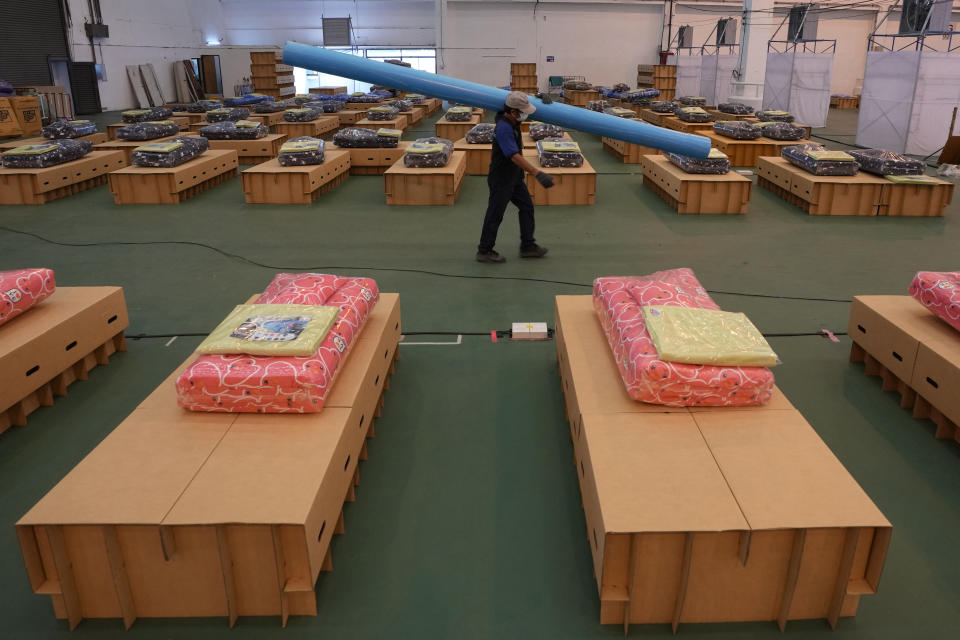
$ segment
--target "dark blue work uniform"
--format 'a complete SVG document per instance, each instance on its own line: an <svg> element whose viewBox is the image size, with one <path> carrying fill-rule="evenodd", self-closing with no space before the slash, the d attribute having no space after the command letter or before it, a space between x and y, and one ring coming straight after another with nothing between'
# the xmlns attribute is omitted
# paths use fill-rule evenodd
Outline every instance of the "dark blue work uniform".
<svg viewBox="0 0 960 640"><path fill-rule="evenodd" d="M497 112L495 120L495 139L492 145L491 161L488 173L489 198L478 249L481 252L493 251L498 231L508 204L512 201L519 209L519 218L521 241L521 250L535 245L534 232L535 228L534 207L531 197L527 188L523 169L512 162L511 157L518 153L522 153L522 139L519 125L515 126L505 117L503 112Z"/></svg>

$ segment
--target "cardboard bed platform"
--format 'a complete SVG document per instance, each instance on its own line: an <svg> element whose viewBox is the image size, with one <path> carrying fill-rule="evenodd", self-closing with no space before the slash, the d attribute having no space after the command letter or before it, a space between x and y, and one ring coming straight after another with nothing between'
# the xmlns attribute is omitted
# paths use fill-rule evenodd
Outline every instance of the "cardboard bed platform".
<svg viewBox="0 0 960 640"><path fill-rule="evenodd" d="M783 147L809 142L808 140L792 141L778 141L762 137L755 140L735 140L718 134L712 130L699 133L710 139L712 147L726 154L730 160L731 165L735 167L756 167L759 157L779 157Z"/></svg>
<svg viewBox="0 0 960 640"><path fill-rule="evenodd" d="M193 124L199 122L205 121L205 113L195 113L187 111L174 111L172 115L178 118L187 118L189 124Z"/></svg>
<svg viewBox="0 0 960 640"><path fill-rule="evenodd" d="M714 109L705 109L709 114L713 115L716 121L758 121L754 113L740 115L727 113Z"/></svg>
<svg viewBox="0 0 960 640"><path fill-rule="evenodd" d="M107 173L124 168L128 164L122 151L95 150L79 159L51 167L35 169L6 168L0 167L0 204L44 204L53 200L91 189L107 182Z"/></svg>
<svg viewBox="0 0 960 640"><path fill-rule="evenodd" d="M325 150L325 161L318 165L294 166L281 166L278 160L274 158L243 171L241 175L246 202L250 204L310 204L323 194L343 183L349 175L351 159L348 150Z"/></svg>
<svg viewBox="0 0 960 640"><path fill-rule="evenodd" d="M689 174L673 164L664 155L648 155L643 157L643 184L654 191L657 195L680 214L745 214L750 199L752 183L750 179L733 171L720 175Z"/></svg>
<svg viewBox="0 0 960 640"><path fill-rule="evenodd" d="M449 122L442 116L435 124L435 133L436 137L454 141L464 138L467 132L482 121L478 115L473 115L469 121L465 122Z"/></svg>
<svg viewBox="0 0 960 640"><path fill-rule="evenodd" d="M290 122L282 121L273 125L277 134L286 134L287 140L291 140L297 137L307 136L311 137L322 138L333 134L339 129L340 125L339 117L335 115L327 115L308 122Z"/></svg>
<svg viewBox="0 0 960 640"><path fill-rule="evenodd" d="M455 203L461 189L466 172L466 153L462 151L454 151L447 166L438 168L409 168L404 166L402 156L383 174L387 205L451 205Z"/></svg>
<svg viewBox="0 0 960 640"><path fill-rule="evenodd" d="M227 617L232 626L239 616L279 616L283 625L291 615L317 615L317 600L314 586L321 570L332 570L330 544L333 533L343 533L342 504L354 500L354 488L359 482L358 461L366 458L366 439L373 436L400 337L399 295L383 293L340 371L320 414L257 414L193 413L177 408L174 380L195 356L187 360L17 523L16 528L32 591L51 596L55 615L74 628L85 618L121 618L127 628L139 617Z"/></svg>
<svg viewBox="0 0 960 640"><path fill-rule="evenodd" d="M49 143L52 140L42 137L33 137L11 140L0 140L0 152L10 150L20 146L33 145ZM95 145L106 142L108 138L106 133L96 132L95 133L76 138L76 140L85 140L90 142Z"/></svg>
<svg viewBox="0 0 960 640"><path fill-rule="evenodd" d="M11 427L26 425L27 416L39 407L52 405L56 396L66 396L68 386L77 380L85 380L89 371L98 365L106 365L114 352L125 350L124 330L130 326L123 291L120 287L58 287L50 297L0 327L0 371L4 372L4 383L0 388L0 433Z"/></svg>
<svg viewBox="0 0 960 640"><path fill-rule="evenodd" d="M283 112L277 112L273 113L252 113L248 116L248 120L261 122L265 126L271 131L274 131L275 125L281 122L284 122Z"/></svg>
<svg viewBox="0 0 960 640"><path fill-rule="evenodd" d="M757 163L758 185L773 192L811 215L845 215L874 216L878 214L883 187L891 183L883 178L862 171L853 176L816 176L793 165L781 157L759 157Z"/></svg>
<svg viewBox="0 0 960 640"><path fill-rule="evenodd" d="M673 113L662 113L656 112L648 108L646 108L641 110L640 116L642 120L657 126L666 126L664 120L669 117L673 117Z"/></svg>
<svg viewBox="0 0 960 640"><path fill-rule="evenodd" d="M238 157L236 151L211 149L189 161L175 167L168 168L132 166L109 173L109 184L116 204L176 204L236 176L238 167Z"/></svg>
<svg viewBox="0 0 960 640"><path fill-rule="evenodd" d="M467 165L466 172L467 175L488 175L492 151L492 143L480 144L473 144L466 142L466 138L462 138L454 142L454 149L457 151L462 151L466 153L466 161Z"/></svg>
<svg viewBox="0 0 960 640"><path fill-rule="evenodd" d="M210 148L216 150L234 150L238 155L238 164L257 164L277 157L283 142L287 139L285 134L268 134L262 138L251 140L210 140Z"/></svg>
<svg viewBox="0 0 960 640"><path fill-rule="evenodd" d="M178 125L180 129L181 133L195 130L191 125L192 122L190 118L185 116L172 116L166 119ZM117 129L127 126L132 123L121 122L107 125L108 140L116 140L117 138L116 133ZM200 126L205 126L210 123L202 122Z"/></svg>
<svg viewBox="0 0 960 640"><path fill-rule="evenodd" d="M566 103L574 106L585 107L588 102L600 99L598 90L576 90L564 89L564 100Z"/></svg>
<svg viewBox="0 0 960 640"><path fill-rule="evenodd" d="M309 93L314 94L331 95L335 95L347 93L347 86L323 86L321 87L314 87L309 89Z"/></svg>
<svg viewBox="0 0 960 640"><path fill-rule="evenodd" d="M406 129L408 125L407 116L400 115L390 120L370 120L365 117L351 125L354 127L375 130L384 129L397 129L402 131Z"/></svg>
<svg viewBox="0 0 960 640"><path fill-rule="evenodd" d="M537 145L537 141L533 140L529 132L522 132L522 149L526 150L529 149L536 149ZM573 141L572 137L570 136L569 132L565 131L561 137L565 141Z"/></svg>
<svg viewBox="0 0 960 640"><path fill-rule="evenodd" d="M366 111L362 110L349 110L345 109L337 113L338 118L341 128L346 126L353 125L366 117Z"/></svg>
<svg viewBox="0 0 960 640"><path fill-rule="evenodd" d="M145 141L109 140L103 142L95 145L94 150L118 150L123 152L125 160L124 166L131 165L132 151L137 147L167 140L176 137L176 135L171 136L167 136Z"/></svg>
<svg viewBox="0 0 960 640"><path fill-rule="evenodd" d="M403 157L406 147L411 143L406 141L400 141L397 148L356 148L342 149L350 152L350 175L381 175ZM342 150L335 144L326 144L325 150Z"/></svg>
<svg viewBox="0 0 960 640"><path fill-rule="evenodd" d="M589 296L558 296L556 300L556 334L559 368L587 528L586 538L592 554L600 604L600 624L671 624L713 622L776 621L782 630L789 620L826 618L833 628L840 617L856 615L860 597L877 591L892 530L887 520L799 412L778 389L767 406L732 408L675 408L638 403L628 397Z"/></svg>
<svg viewBox="0 0 960 640"><path fill-rule="evenodd" d="M553 177L555 184L551 189L544 189L532 174L525 174L528 189L535 205L591 205L595 203L596 185L596 171L585 157L583 167L573 168L544 168L540 166L539 156L535 150L526 150L523 155L535 168L541 169Z"/></svg>
<svg viewBox="0 0 960 640"><path fill-rule="evenodd" d="M686 133L699 134L712 130L713 126L713 122L697 123L684 121L675 116L671 115L661 119L660 125L670 129Z"/></svg>
<svg viewBox="0 0 960 640"><path fill-rule="evenodd" d="M606 137L601 137L603 148L624 163L635 164L642 164L644 155L655 155L661 152L657 149Z"/></svg>
<svg viewBox="0 0 960 640"><path fill-rule="evenodd" d="M405 117L407 120L407 126L409 127L421 121L425 114L425 110L414 107L409 110L399 112L399 115Z"/></svg>
<svg viewBox="0 0 960 640"><path fill-rule="evenodd" d="M872 295L855 297L851 307L848 334L853 341L850 357L851 362L863 362L865 375L881 377L883 391L897 391L901 397L900 407L913 410L914 418L931 420L936 426L935 438L960 440L960 333L934 314L911 296L894 296Z"/></svg>
<svg viewBox="0 0 960 640"><path fill-rule="evenodd" d="M426 114L430 115L434 113L440 109L442 105L442 101L437 98L426 98L422 104L426 106Z"/></svg>

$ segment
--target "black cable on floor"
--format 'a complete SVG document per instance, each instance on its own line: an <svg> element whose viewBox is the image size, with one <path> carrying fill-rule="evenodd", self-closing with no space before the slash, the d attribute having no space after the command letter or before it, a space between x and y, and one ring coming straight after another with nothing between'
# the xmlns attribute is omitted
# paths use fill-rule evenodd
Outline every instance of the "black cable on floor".
<svg viewBox="0 0 960 640"><path fill-rule="evenodd" d="M492 332L442 331L402 331L403 336L490 336ZM125 334L125 338L129 340L154 339L181 337L207 337L209 333L186 332L184 333L150 334ZM776 333L761 333L765 338L799 337L810 337L814 336L825 337L830 337L823 330L816 332ZM512 335L512 330L495 330L497 338L508 337ZM830 332L835 336L847 336L847 332ZM548 336L553 337L554 329L548 327Z"/></svg>

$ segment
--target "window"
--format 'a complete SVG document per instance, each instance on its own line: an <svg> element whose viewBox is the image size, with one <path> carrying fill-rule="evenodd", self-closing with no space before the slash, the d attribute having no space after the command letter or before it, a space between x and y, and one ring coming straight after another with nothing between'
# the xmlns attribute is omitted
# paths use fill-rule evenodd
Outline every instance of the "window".
<svg viewBox="0 0 960 640"><path fill-rule="evenodd" d="M436 73L436 49L390 48L345 48L331 47L330 49L375 60L397 59L410 63L413 69ZM308 93L309 88L324 86L346 86L348 93L370 91L371 84L367 83L316 72L308 70L295 69L295 81L297 93Z"/></svg>

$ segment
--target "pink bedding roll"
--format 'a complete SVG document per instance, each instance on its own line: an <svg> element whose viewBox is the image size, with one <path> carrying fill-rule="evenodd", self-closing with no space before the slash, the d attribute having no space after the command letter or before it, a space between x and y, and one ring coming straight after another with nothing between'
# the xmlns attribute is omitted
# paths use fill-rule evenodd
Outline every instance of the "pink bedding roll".
<svg viewBox="0 0 960 640"><path fill-rule="evenodd" d="M283 413L307 413L320 411L349 349L358 337L367 317L380 297L376 282L368 278L349 278L323 274L278 274L255 303L322 305L338 306L340 310L334 325L314 355L305 357L285 356L271 357L240 355L208 355L199 357L177 378L176 385L179 406L193 411Z"/></svg>
<svg viewBox="0 0 960 640"><path fill-rule="evenodd" d="M593 296L594 306L611 348L626 389L633 399L647 403L671 406L752 406L766 403L770 399L774 386L774 374L765 367L737 367L685 364L661 361L645 325L641 308L650 305L670 305L711 309L719 309L689 269L681 268L639 277L609 277L595 279Z"/></svg>
<svg viewBox="0 0 960 640"><path fill-rule="evenodd" d="M914 278L909 289L909 294L954 328L960 331L960 272L938 272L920 271Z"/></svg>
<svg viewBox="0 0 960 640"><path fill-rule="evenodd" d="M31 268L11 271L0 271L0 325L4 324L53 294L56 287L54 271L44 268Z"/></svg>

